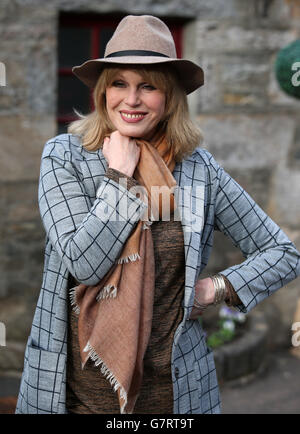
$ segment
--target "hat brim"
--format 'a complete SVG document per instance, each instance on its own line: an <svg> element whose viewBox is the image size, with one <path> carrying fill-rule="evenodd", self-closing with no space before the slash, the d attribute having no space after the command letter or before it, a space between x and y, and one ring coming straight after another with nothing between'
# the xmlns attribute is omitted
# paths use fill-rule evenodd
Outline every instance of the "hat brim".
<svg viewBox="0 0 300 434"><path fill-rule="evenodd" d="M201 67L191 61L182 59L173 59L153 56L149 57L133 56L129 57L118 57L99 59L95 59L84 62L83 64L72 68L72 72L85 84L92 89L95 87L101 71L106 66L115 64L130 65L170 64L177 71L181 84L188 95L204 84L204 73Z"/></svg>

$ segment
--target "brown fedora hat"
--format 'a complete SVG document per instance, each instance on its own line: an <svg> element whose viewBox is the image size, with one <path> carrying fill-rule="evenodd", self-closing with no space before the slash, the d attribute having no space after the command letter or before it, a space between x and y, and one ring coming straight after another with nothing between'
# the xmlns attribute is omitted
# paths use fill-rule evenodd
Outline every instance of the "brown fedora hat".
<svg viewBox="0 0 300 434"><path fill-rule="evenodd" d="M169 29L164 22L156 17L148 15L137 16L129 15L122 19L118 25L113 35L107 44L105 51L104 58L89 60L81 65L72 67L73 73L90 88L94 88L101 72L104 67L113 64L143 65L162 64L170 64L178 73L181 85L183 86L187 94L189 94L204 84L204 74L202 68L191 61L177 58L174 40Z"/></svg>

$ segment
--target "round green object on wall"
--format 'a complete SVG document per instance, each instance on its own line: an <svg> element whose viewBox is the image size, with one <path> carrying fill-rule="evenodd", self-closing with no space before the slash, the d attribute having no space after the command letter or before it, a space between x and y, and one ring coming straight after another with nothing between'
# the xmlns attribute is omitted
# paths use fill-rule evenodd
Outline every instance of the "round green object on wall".
<svg viewBox="0 0 300 434"><path fill-rule="evenodd" d="M300 98L300 38L279 51L275 63L275 70L276 78L282 90L293 97Z"/></svg>

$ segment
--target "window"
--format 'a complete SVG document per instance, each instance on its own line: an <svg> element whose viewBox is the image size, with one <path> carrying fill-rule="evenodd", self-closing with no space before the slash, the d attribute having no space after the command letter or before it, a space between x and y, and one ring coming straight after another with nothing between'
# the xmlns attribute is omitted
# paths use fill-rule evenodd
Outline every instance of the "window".
<svg viewBox="0 0 300 434"><path fill-rule="evenodd" d="M81 64L87 60L95 58L100 58L104 56L105 47L112 35L116 27L124 15L116 15L112 16L92 14L61 14L59 24L58 47L58 81L57 112L58 134L66 132L67 126L70 122L76 119L76 115L73 109L77 109L81 113L86 114L91 111L93 106L92 101L92 94L88 87L83 84L72 72L72 67ZM168 25L174 38L178 57L182 56L182 32L183 26L182 22L168 19L161 18Z"/></svg>

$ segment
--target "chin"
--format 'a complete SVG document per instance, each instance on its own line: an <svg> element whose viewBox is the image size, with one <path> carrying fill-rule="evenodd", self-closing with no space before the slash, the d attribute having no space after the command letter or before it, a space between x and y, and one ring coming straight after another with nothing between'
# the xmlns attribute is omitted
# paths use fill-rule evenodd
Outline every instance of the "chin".
<svg viewBox="0 0 300 434"><path fill-rule="evenodd" d="M119 131L122 135L135 138L144 138L147 134L147 132L145 131L138 131L135 129L127 128L129 129L125 128L123 129L119 129Z"/></svg>

